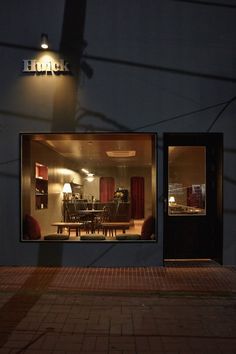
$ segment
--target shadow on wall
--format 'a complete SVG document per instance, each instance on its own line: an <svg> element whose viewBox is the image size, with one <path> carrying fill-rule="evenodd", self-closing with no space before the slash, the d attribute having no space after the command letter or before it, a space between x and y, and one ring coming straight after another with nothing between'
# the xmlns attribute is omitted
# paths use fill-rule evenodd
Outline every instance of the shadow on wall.
<svg viewBox="0 0 236 354"><path fill-rule="evenodd" d="M46 243L40 242L39 245L37 266L47 266L60 267L62 266L63 254L63 244L62 242L50 243Z"/></svg>
<svg viewBox="0 0 236 354"><path fill-rule="evenodd" d="M224 213L227 214L236 214L236 209L224 209Z"/></svg>
<svg viewBox="0 0 236 354"><path fill-rule="evenodd" d="M129 127L122 124L113 119L109 118L104 114L100 112L94 111L81 106L80 106L76 113L76 121L78 126L87 130L91 130L93 131L97 130L101 130L101 127L97 127L90 124L81 123L81 119L88 117L92 117L98 120L103 123L108 124L109 124L115 128L122 131L128 131L132 130ZM108 130L109 132L109 129L105 129Z"/></svg>
<svg viewBox="0 0 236 354"><path fill-rule="evenodd" d="M197 72L180 69L154 65L137 62L130 61L126 60L122 60L114 58L100 57L100 56L84 54L82 58L101 62L114 64L140 68L149 70L166 72L176 74L194 77L199 77L214 80L224 81L229 82L236 82L236 78L228 77L227 76L215 75L207 73ZM0 47L6 47L30 51L37 51L42 52L42 49L35 47L20 45L15 43L11 43L0 41ZM55 53L59 52L51 49L49 50Z"/></svg>
<svg viewBox="0 0 236 354"><path fill-rule="evenodd" d="M208 73L197 72L180 69L154 65L147 64L136 62L125 60L119 60L119 59L103 57L91 55L83 55L84 58L96 61L103 62L120 65L145 69L149 70L166 72L181 75L193 77L197 77L209 79L214 80L229 82L236 82L236 78L218 75L215 75Z"/></svg>
<svg viewBox="0 0 236 354"><path fill-rule="evenodd" d="M236 8L236 6L231 4L225 4L218 2L212 2L206 1L200 0L202 1L196 0L172 0L172 2L181 2L196 5L202 6L200 5L207 6L215 7L230 8Z"/></svg>
<svg viewBox="0 0 236 354"><path fill-rule="evenodd" d="M224 176L224 181L225 181L231 184L236 185L236 180L230 177L226 176Z"/></svg>

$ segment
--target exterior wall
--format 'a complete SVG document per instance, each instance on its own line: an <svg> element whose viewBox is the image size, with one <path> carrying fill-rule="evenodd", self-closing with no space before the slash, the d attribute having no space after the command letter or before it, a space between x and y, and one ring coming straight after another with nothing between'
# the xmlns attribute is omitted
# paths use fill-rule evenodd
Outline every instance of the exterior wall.
<svg viewBox="0 0 236 354"><path fill-rule="evenodd" d="M154 131L158 132L158 243L142 244L118 244L113 247L108 244L88 244L78 245L66 243L57 244L19 243L19 133L27 131L52 131L55 106L55 92L58 84L62 84L65 77L24 76L21 72L22 59L34 58L39 52L24 48L37 46L41 32L48 32L53 49L58 49L63 20L64 1L60 0L47 2L36 0L26 0L20 7L18 1L1 2L0 7L1 32L0 37L0 66L1 76L0 99L0 191L1 195L0 216L0 265L41 264L103 266L142 265L157 265L162 263L163 226L162 185L162 136L163 132L204 132L208 131L224 133L224 245L223 252L224 264L236 264L235 211L235 161L236 101L232 101L212 127L212 123L228 101L235 96L235 86L236 76L234 39L236 31L235 14L231 8L209 5L188 3L179 1L168 2L164 0L136 1L88 1L84 37L88 43L86 60L94 70L94 76L89 80L81 73L77 96L78 100L75 119L77 131L100 130L125 130ZM116 59L120 62L99 60L98 57Z"/></svg>

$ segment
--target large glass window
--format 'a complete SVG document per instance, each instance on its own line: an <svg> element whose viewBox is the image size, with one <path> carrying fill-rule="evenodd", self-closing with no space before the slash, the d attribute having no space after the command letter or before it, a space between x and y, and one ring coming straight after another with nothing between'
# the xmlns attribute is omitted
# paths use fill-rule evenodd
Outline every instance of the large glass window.
<svg viewBox="0 0 236 354"><path fill-rule="evenodd" d="M191 215L206 215L206 152L204 146L169 146L168 149L168 215L172 216Z"/></svg>
<svg viewBox="0 0 236 354"><path fill-rule="evenodd" d="M156 241L156 135L148 133L52 133L36 133L34 134L21 134L21 203L22 231L21 240L56 241L60 240L77 241Z"/></svg>

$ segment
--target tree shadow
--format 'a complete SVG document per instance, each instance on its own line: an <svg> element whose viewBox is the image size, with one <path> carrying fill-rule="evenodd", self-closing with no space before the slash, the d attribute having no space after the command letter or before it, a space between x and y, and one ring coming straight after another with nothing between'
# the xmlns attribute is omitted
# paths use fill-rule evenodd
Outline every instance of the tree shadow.
<svg viewBox="0 0 236 354"><path fill-rule="evenodd" d="M81 124L81 120L86 118L87 117L91 117L102 122L102 123L109 124L118 130L123 131L132 131L130 130L132 129L127 126L120 123L113 119L108 117L103 113L85 108L85 107L80 106L76 113L76 117L77 125L82 126L88 130L89 127L92 131L97 130L95 129L101 130L101 127L97 127L90 124L82 123ZM106 127L105 130L109 130Z"/></svg>
<svg viewBox="0 0 236 354"><path fill-rule="evenodd" d="M49 285L52 281L58 272L58 268L53 268L49 270L45 269L46 270L35 268L26 280L12 297L1 307L0 312L0 348L4 347L8 340L10 336L23 319L27 316L28 313L31 309L37 302L47 289ZM17 352L21 353L21 349ZM16 273L19 276L18 272ZM29 330L30 332L30 325Z"/></svg>
<svg viewBox="0 0 236 354"><path fill-rule="evenodd" d="M102 62L106 63L115 64L122 66L131 67L150 70L155 71L167 72L169 73L187 76L213 80L229 82L236 82L236 78L232 77L225 76L219 75L215 75L207 73L198 72L190 70L186 70L177 68L172 68L163 66L148 64L137 62L126 60L105 57L87 54L86 54L82 57L90 60Z"/></svg>
<svg viewBox="0 0 236 354"><path fill-rule="evenodd" d="M197 5L201 6L202 5L214 7L218 7L229 8L236 9L236 5L229 4L217 2L212 2L201 0L170 0L173 2L179 2L191 4Z"/></svg>

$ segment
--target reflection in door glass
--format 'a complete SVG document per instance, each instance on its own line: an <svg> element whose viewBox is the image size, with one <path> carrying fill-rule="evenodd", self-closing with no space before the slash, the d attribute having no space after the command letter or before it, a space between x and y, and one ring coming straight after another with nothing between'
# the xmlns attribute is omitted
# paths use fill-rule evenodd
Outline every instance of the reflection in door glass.
<svg viewBox="0 0 236 354"><path fill-rule="evenodd" d="M169 146L168 149L168 215L206 215L206 152L204 146Z"/></svg>

